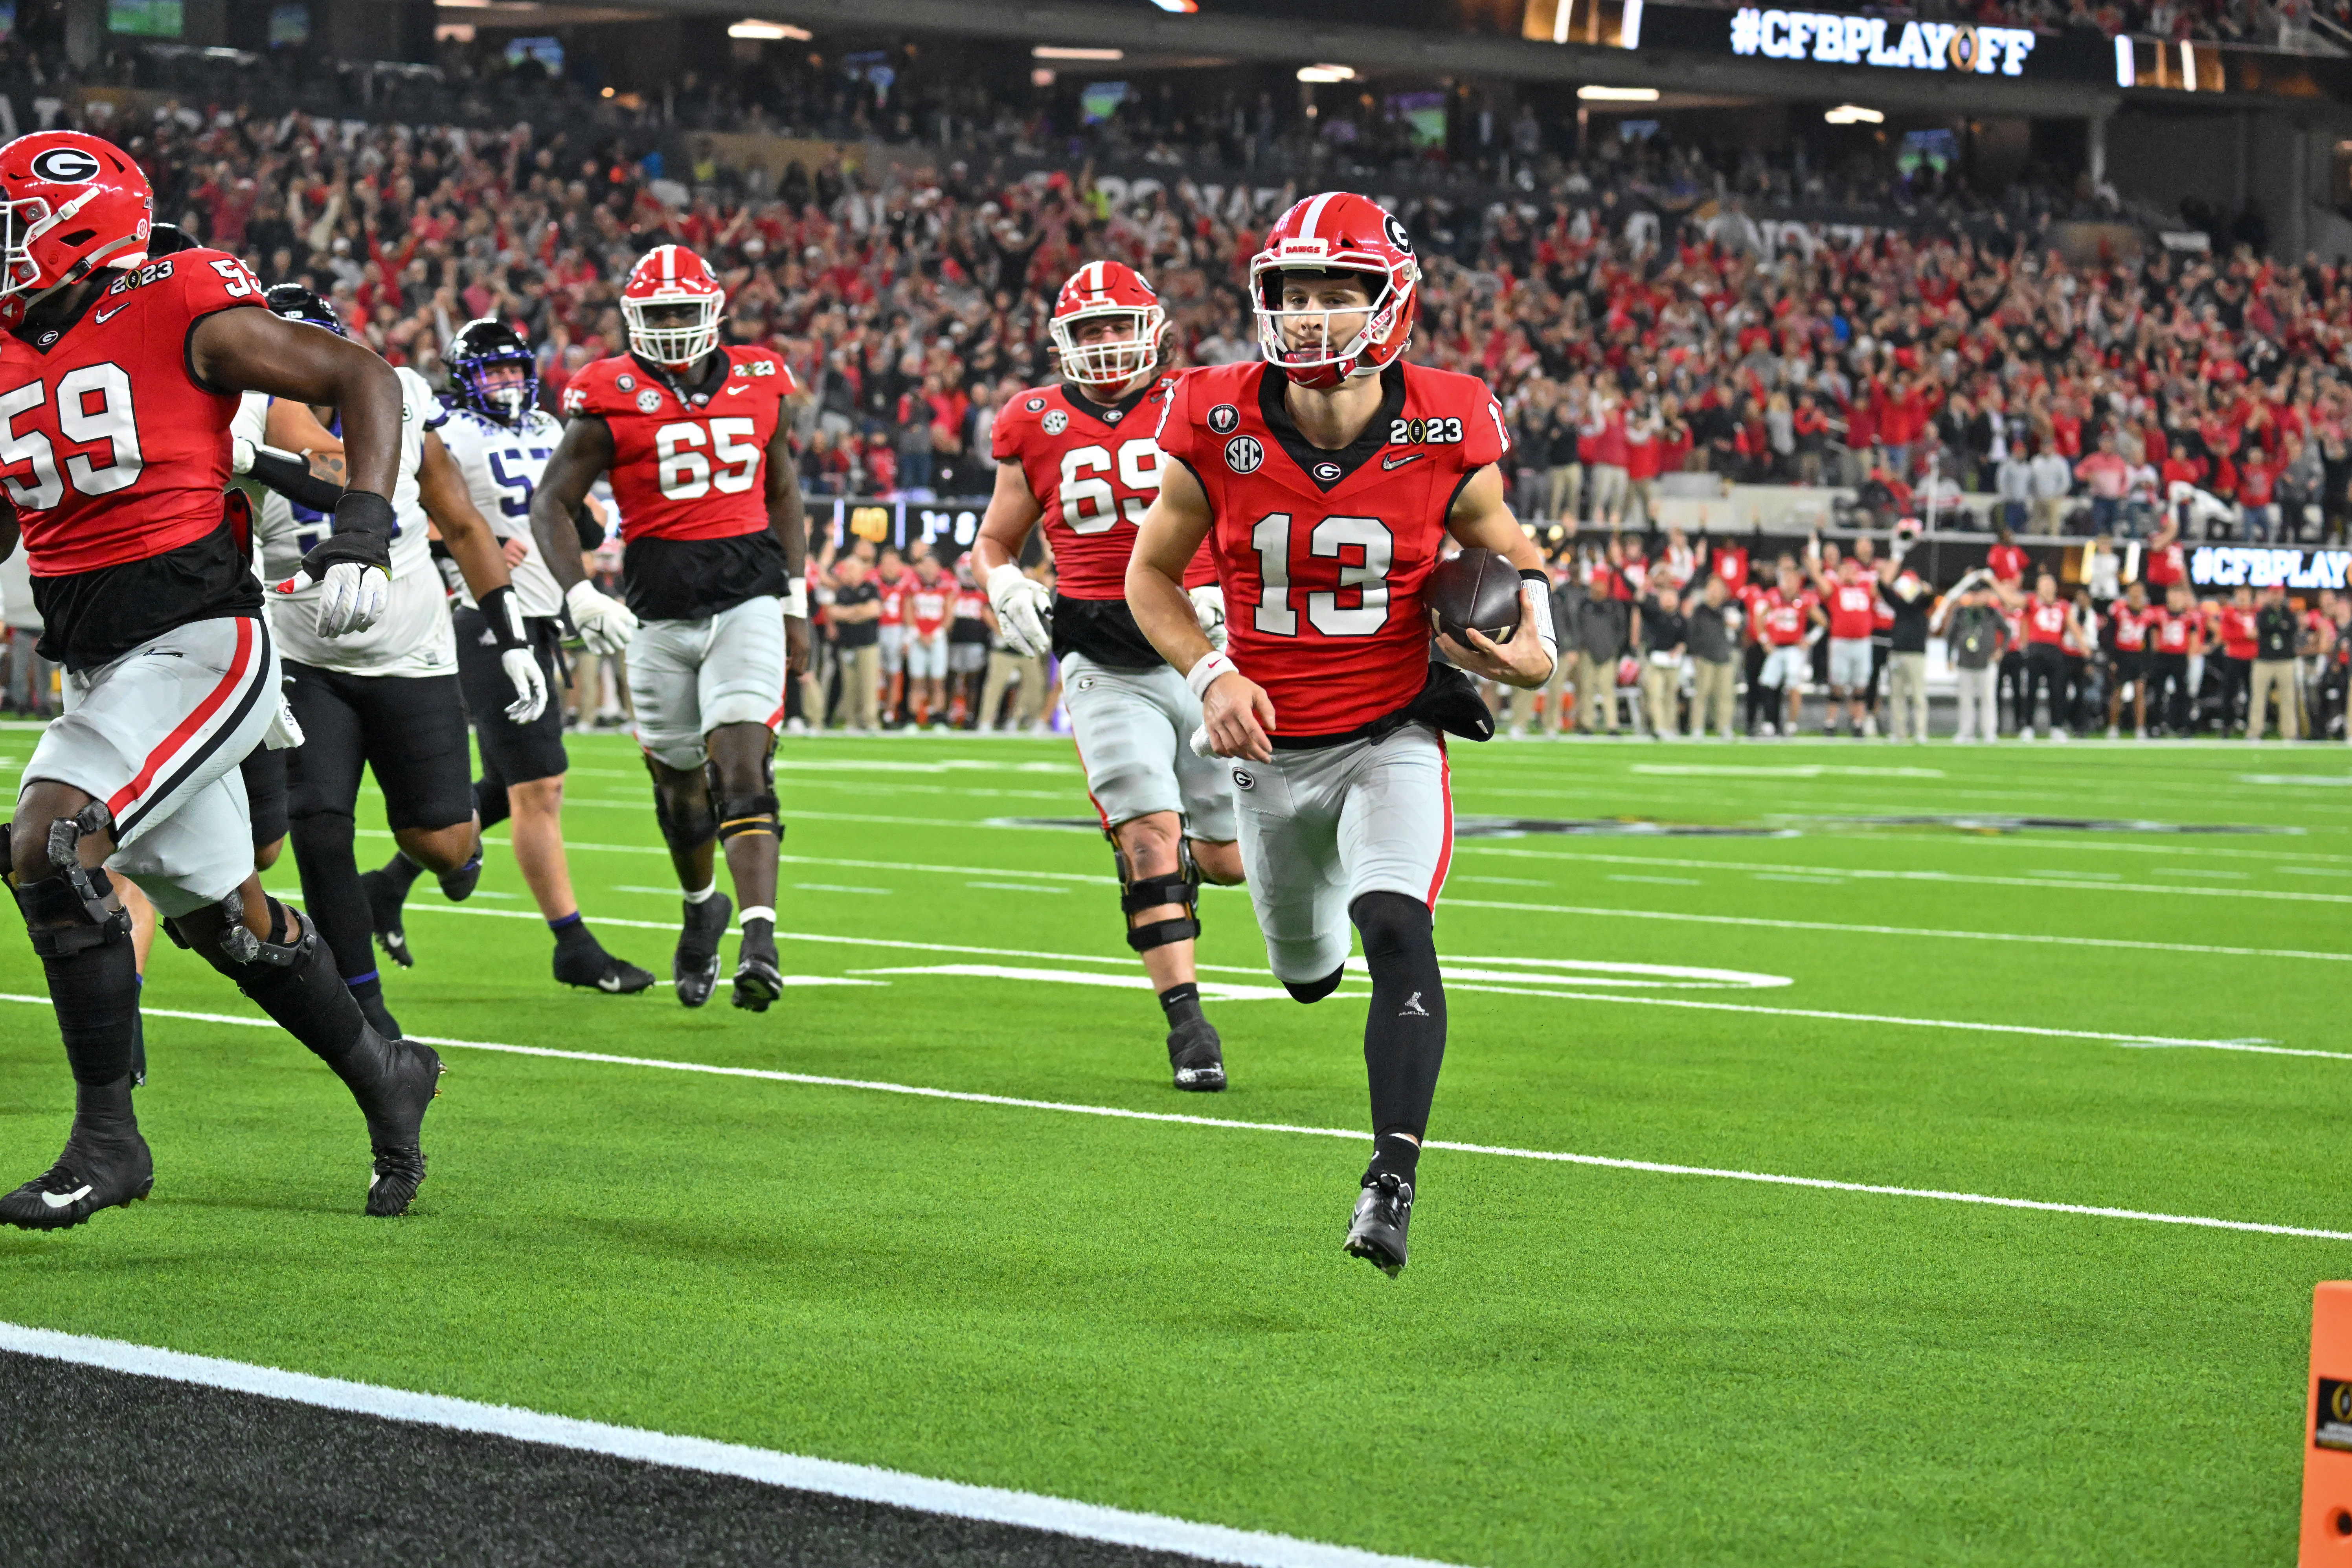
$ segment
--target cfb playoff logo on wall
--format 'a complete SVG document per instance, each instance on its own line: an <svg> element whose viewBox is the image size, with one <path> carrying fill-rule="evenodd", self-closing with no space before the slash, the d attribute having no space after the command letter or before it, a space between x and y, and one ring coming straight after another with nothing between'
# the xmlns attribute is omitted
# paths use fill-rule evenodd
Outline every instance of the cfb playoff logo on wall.
<svg viewBox="0 0 2352 1568"><path fill-rule="evenodd" d="M1735 55L1886 68L2020 76L2038 39L2032 29L1909 20L1895 33L1889 18L1750 7L1740 8L1730 19L1730 47Z"/></svg>
<svg viewBox="0 0 2352 1568"><path fill-rule="evenodd" d="M2208 545L2191 551L2189 564L2190 582L2199 586L2235 587L2240 586L2341 590L2347 586L2347 570L2352 570L2352 551L2283 549Z"/></svg>

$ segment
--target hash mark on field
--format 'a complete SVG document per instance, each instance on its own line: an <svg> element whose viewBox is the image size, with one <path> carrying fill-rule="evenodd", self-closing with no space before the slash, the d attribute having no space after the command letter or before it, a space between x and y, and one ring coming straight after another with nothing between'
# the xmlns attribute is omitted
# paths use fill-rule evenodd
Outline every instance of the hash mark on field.
<svg viewBox="0 0 2352 1568"><path fill-rule="evenodd" d="M1029 883L987 880L967 880L965 885L970 888L1060 895L1068 893L1071 889L1066 888L1045 886Z"/></svg>
<svg viewBox="0 0 2352 1568"><path fill-rule="evenodd" d="M1704 886L1703 881L1698 879L1624 874L1609 874L1605 879L1616 882L1636 883L1677 886ZM1456 881L1497 880L1493 879L1455 878Z"/></svg>
<svg viewBox="0 0 2352 1568"><path fill-rule="evenodd" d="M2277 868L2285 874L2335 877L2352 877L2352 870L2338 868L2298 866Z"/></svg>
<svg viewBox="0 0 2352 1568"><path fill-rule="evenodd" d="M2122 873L2042 869L2038 875L2073 879L2097 881L2119 882L2123 879Z"/></svg>
<svg viewBox="0 0 2352 1568"><path fill-rule="evenodd" d="M820 883L797 882L789 885L799 890L812 890L856 895L891 896L894 890L889 889Z"/></svg>
<svg viewBox="0 0 2352 1568"><path fill-rule="evenodd" d="M1549 882L1534 879L1463 875L1456 874L1450 877L1452 881L1512 886L1533 887L1547 887L1552 885Z"/></svg>
<svg viewBox="0 0 2352 1568"><path fill-rule="evenodd" d="M2241 871L2177 868L2158 868L2152 874L2158 877L2193 878L2240 880L2251 879L2251 874Z"/></svg>
<svg viewBox="0 0 2352 1568"><path fill-rule="evenodd" d="M1845 878L1835 876L1822 876L1801 874L1771 873L1755 873L1753 880L1817 886L1845 886Z"/></svg>

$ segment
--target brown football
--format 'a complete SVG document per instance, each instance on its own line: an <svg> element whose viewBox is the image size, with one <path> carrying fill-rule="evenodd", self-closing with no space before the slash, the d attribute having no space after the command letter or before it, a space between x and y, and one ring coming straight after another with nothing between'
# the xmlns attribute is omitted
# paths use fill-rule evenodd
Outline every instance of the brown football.
<svg viewBox="0 0 2352 1568"><path fill-rule="evenodd" d="M1522 608L1518 571L1503 554L1482 548L1467 548L1433 569L1424 591L1426 604L1435 612L1441 631L1467 647L1465 630L1473 627L1497 643L1507 640L1518 629Z"/></svg>

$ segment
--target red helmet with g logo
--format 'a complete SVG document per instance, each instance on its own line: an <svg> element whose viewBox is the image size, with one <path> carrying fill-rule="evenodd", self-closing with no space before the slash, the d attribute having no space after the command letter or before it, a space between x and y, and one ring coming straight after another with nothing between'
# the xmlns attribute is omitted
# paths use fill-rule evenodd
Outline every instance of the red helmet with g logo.
<svg viewBox="0 0 2352 1568"><path fill-rule="evenodd" d="M1285 213L1269 232L1251 265L1252 289L1262 349L1267 361L1283 368L1292 381L1311 388L1328 389L1355 375L1377 374L1402 354L1410 341L1420 269L1409 237L1402 223L1368 197L1348 193L1327 193L1299 201ZM1284 307L1285 273L1363 273L1371 301L1368 310ZM1341 340L1334 331L1334 321L1361 315L1361 325Z"/></svg>
<svg viewBox="0 0 2352 1568"><path fill-rule="evenodd" d="M725 292L707 262L694 251L678 245L663 245L647 253L634 267L623 289L620 304L632 349L647 359L669 367L684 370L717 348ZM676 321L648 321L648 311L683 306L692 312Z"/></svg>
<svg viewBox="0 0 2352 1568"><path fill-rule="evenodd" d="M152 192L143 171L126 153L100 138L71 131L45 131L21 136L0 148L0 319L19 320L29 299L79 280L101 265L130 268L144 263L152 220Z"/></svg>
<svg viewBox="0 0 2352 1568"><path fill-rule="evenodd" d="M1160 343L1166 328L1165 313L1150 283L1130 268L1116 261L1097 261L1081 268L1066 281L1058 295L1048 329L1067 378L1086 386L1119 387L1158 366ZM1124 321L1130 324L1127 334L1082 342L1076 336L1078 324L1086 321Z"/></svg>

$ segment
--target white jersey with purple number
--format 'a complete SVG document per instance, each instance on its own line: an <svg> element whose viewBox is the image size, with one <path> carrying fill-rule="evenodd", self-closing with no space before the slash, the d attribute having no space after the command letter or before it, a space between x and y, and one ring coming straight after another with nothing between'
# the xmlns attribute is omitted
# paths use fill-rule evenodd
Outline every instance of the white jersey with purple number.
<svg viewBox="0 0 2352 1568"><path fill-rule="evenodd" d="M529 516L530 502L545 467L561 438L562 426L551 416L533 408L519 426L509 426L467 408L444 404L445 419L436 431L464 476L473 502L501 541L520 540L528 552L509 568L519 608L524 616L552 617L560 614L564 601L536 542ZM461 591L461 601L471 605L471 595Z"/></svg>

